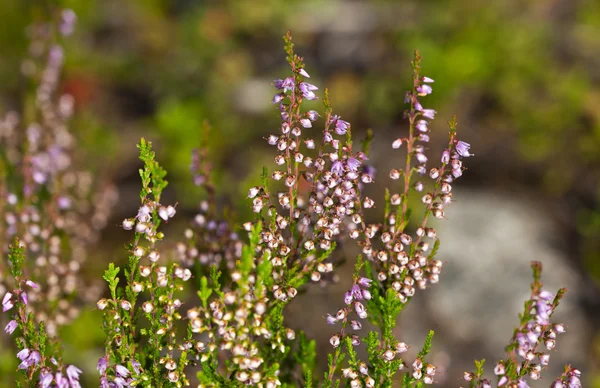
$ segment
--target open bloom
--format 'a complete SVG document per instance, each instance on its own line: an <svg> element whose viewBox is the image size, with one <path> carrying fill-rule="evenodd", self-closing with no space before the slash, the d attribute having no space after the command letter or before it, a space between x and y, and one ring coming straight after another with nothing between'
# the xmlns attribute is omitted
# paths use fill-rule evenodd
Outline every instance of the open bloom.
<svg viewBox="0 0 600 388"><path fill-rule="evenodd" d="M463 141L458 141L456 145L456 150L459 155L463 157L469 157L474 155L469 152L470 146L471 145Z"/></svg>
<svg viewBox="0 0 600 388"><path fill-rule="evenodd" d="M12 320L6 325L5 330L5 332L9 334L12 334L15 330L17 326L17 324L16 320Z"/></svg>
<svg viewBox="0 0 600 388"><path fill-rule="evenodd" d="M11 309L14 305L14 304L12 301L12 293L8 292L7 292L4 297L2 303L3 308L3 312L5 312Z"/></svg>

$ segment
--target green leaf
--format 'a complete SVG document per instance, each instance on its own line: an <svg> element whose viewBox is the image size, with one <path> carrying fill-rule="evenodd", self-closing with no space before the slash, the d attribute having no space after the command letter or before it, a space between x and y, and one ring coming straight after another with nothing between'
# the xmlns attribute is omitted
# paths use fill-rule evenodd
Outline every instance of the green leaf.
<svg viewBox="0 0 600 388"><path fill-rule="evenodd" d="M434 331L430 330L425 340L424 346L423 347L421 351L417 354L417 358L421 359L422 360L428 355L431 349L433 336L434 336Z"/></svg>

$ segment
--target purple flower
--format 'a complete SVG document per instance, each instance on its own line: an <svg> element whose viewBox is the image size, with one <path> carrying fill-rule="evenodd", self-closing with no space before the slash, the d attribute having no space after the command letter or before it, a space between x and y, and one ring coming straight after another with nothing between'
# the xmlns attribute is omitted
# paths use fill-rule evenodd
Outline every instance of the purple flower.
<svg viewBox="0 0 600 388"><path fill-rule="evenodd" d="M30 286L31 288L38 289L39 287L36 283L30 280L27 280L26 283L26 285Z"/></svg>
<svg viewBox="0 0 600 388"><path fill-rule="evenodd" d="M335 131L338 135L342 135L346 134L347 130L350 126L350 123L344 120L339 119L337 120L336 121L335 127Z"/></svg>
<svg viewBox="0 0 600 388"><path fill-rule="evenodd" d="M69 388L69 383L68 379L59 372L57 372L55 376L56 384L57 387L60 388Z"/></svg>
<svg viewBox="0 0 600 388"><path fill-rule="evenodd" d="M353 300L352 292L348 291L344 294L344 300L347 305L351 304Z"/></svg>
<svg viewBox="0 0 600 388"><path fill-rule="evenodd" d="M22 361L23 361L28 358L30 354L30 350L27 348L25 348L17 353L17 357Z"/></svg>
<svg viewBox="0 0 600 388"><path fill-rule="evenodd" d="M54 377L50 372L46 371L42 371L40 374L40 387L45 388L46 388L50 387L54 379Z"/></svg>
<svg viewBox="0 0 600 388"><path fill-rule="evenodd" d="M312 121L316 121L316 120L319 116L318 112L314 110L310 110L307 114L308 118Z"/></svg>
<svg viewBox="0 0 600 388"><path fill-rule="evenodd" d="M436 113L438 113L435 110L431 109L423 109L422 112L423 117L429 118L430 119L434 119Z"/></svg>
<svg viewBox="0 0 600 388"><path fill-rule="evenodd" d="M353 299L361 300L363 299L363 295L362 295L360 286L358 284L354 284L351 289L350 291L352 295Z"/></svg>
<svg viewBox="0 0 600 388"><path fill-rule="evenodd" d="M131 363L134 370L135 374L139 375L141 369L141 365L138 361L134 360Z"/></svg>
<svg viewBox="0 0 600 388"><path fill-rule="evenodd" d="M66 369L66 373L69 380L73 385L73 381L78 381L79 379L79 375L83 372L79 368L73 365L69 365Z"/></svg>
<svg viewBox="0 0 600 388"><path fill-rule="evenodd" d="M106 377L102 377L100 380L100 388L110 388L110 386L107 378Z"/></svg>
<svg viewBox="0 0 600 388"><path fill-rule="evenodd" d="M130 371L124 366L118 364L118 365L115 366L115 370L117 374L124 378L128 377L130 373Z"/></svg>
<svg viewBox="0 0 600 388"><path fill-rule="evenodd" d="M548 291L542 290L539 295L539 298L546 301L551 301L554 299L554 295L550 292Z"/></svg>
<svg viewBox="0 0 600 388"><path fill-rule="evenodd" d="M310 78L310 75L304 70L306 69L300 69L299 72L299 74L307 78Z"/></svg>
<svg viewBox="0 0 600 388"><path fill-rule="evenodd" d="M312 127L312 123L311 123L310 119L306 118L304 118L300 120L300 124L305 128L310 128Z"/></svg>
<svg viewBox="0 0 600 388"><path fill-rule="evenodd" d="M106 371L106 367L108 366L108 361L106 356L100 358L98 361L98 365L95 367L102 376Z"/></svg>
<svg viewBox="0 0 600 388"><path fill-rule="evenodd" d="M28 297L26 292L21 292L21 295L20 296L24 304L27 305L28 303Z"/></svg>
<svg viewBox="0 0 600 388"><path fill-rule="evenodd" d="M420 102L416 101L414 105L414 109L417 111L422 111L423 109L422 104L421 106Z"/></svg>
<svg viewBox="0 0 600 388"><path fill-rule="evenodd" d="M449 150L444 150L442 154L441 162L444 164L448 164L450 160L450 154Z"/></svg>
<svg viewBox="0 0 600 388"><path fill-rule="evenodd" d="M7 292L4 297L2 302L3 308L3 312L5 312L11 309L14 305L11 299L12 299L12 293L8 292Z"/></svg>
<svg viewBox="0 0 600 388"><path fill-rule="evenodd" d="M279 103L285 98L285 94L281 93L275 94L272 100L273 105L274 104L278 104Z"/></svg>
<svg viewBox="0 0 600 388"><path fill-rule="evenodd" d="M419 120L415 126L416 129L421 132L427 132L428 130L428 126L427 128L428 122L424 120Z"/></svg>
<svg viewBox="0 0 600 388"><path fill-rule="evenodd" d="M363 277L359 279L358 283L361 287L365 288L369 288L373 280Z"/></svg>
<svg viewBox="0 0 600 388"><path fill-rule="evenodd" d="M427 83L433 83L434 81L434 80L428 77L425 77L425 76L421 78L422 82Z"/></svg>
<svg viewBox="0 0 600 388"><path fill-rule="evenodd" d="M9 335L13 333L17 327L17 323L16 320L12 320L6 325L5 330L5 332L9 334Z"/></svg>
<svg viewBox="0 0 600 388"><path fill-rule="evenodd" d="M285 82L281 79L275 79L273 83L274 87L279 90L283 88L283 83Z"/></svg>
<svg viewBox="0 0 600 388"><path fill-rule="evenodd" d="M291 77L287 77L282 83L281 85L284 91L285 92L294 90L295 86L294 79Z"/></svg>
<svg viewBox="0 0 600 388"><path fill-rule="evenodd" d="M333 316L331 314L327 314L327 315L326 319L328 324L332 325L336 323L337 321L337 319Z"/></svg>
<svg viewBox="0 0 600 388"><path fill-rule="evenodd" d="M355 158L351 157L347 159L347 164L348 168L352 171L357 171L361 164L361 162Z"/></svg>
<svg viewBox="0 0 600 388"><path fill-rule="evenodd" d="M316 86L305 82L301 82L299 87L301 92L302 92L303 97L307 99L308 100L312 100L316 99L316 95L313 91L319 89Z"/></svg>
<svg viewBox="0 0 600 388"><path fill-rule="evenodd" d="M529 388L529 387L525 380L521 379L517 381L517 387L520 388Z"/></svg>
<svg viewBox="0 0 600 388"><path fill-rule="evenodd" d="M344 167L342 162L338 160L334 161L331 168L331 172L338 175L342 175L344 171Z"/></svg>
<svg viewBox="0 0 600 388"><path fill-rule="evenodd" d="M26 369L34 365L36 365L42 360L38 351L35 351L29 352L28 348L23 350L27 350L28 355L29 356L24 359L20 357L18 353L17 357L18 356L22 361L18 368L21 369ZM19 352L20 353L24 351Z"/></svg>
<svg viewBox="0 0 600 388"><path fill-rule="evenodd" d="M456 150L459 155L463 157L469 157L474 155L469 152L469 150L471 146L467 143L462 141L458 141L456 145Z"/></svg>
<svg viewBox="0 0 600 388"><path fill-rule="evenodd" d="M417 92L421 95L427 95L432 93L432 87L428 85L422 85L416 88Z"/></svg>
<svg viewBox="0 0 600 388"><path fill-rule="evenodd" d="M536 304L536 311L537 309L536 318L536 322L539 324L545 325L550 323L550 314L552 311L551 306L549 305L544 301L537 301Z"/></svg>

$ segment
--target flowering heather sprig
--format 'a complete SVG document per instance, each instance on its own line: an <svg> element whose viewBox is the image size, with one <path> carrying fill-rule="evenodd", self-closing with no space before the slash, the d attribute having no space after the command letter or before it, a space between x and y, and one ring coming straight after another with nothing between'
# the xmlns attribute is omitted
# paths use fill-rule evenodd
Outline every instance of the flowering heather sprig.
<svg viewBox="0 0 600 388"><path fill-rule="evenodd" d="M191 278L191 271L174 264L167 266L159 265L160 255L157 244L165 235L157 230L162 222L167 222L177 213L174 206L160 204L161 195L168 182L164 179L166 173L157 163L150 143L142 139L138 146L144 166L140 171L142 182L141 205L136 216L123 221L123 229L135 231L134 242L128 245L129 262L124 272L126 284L124 288L118 288L120 269L111 264L104 277L109 285L111 297L97 301L97 307L104 312L104 328L106 335L106 354L99 360L98 365L102 387L139 385L156 387L188 385L189 381L183 371L188 362L187 353L191 348L190 333L183 339L177 337L177 323L183 318L179 312L182 302L176 297L183 289L183 283ZM146 317L147 325L141 326L138 321L141 316Z"/></svg>
<svg viewBox="0 0 600 388"><path fill-rule="evenodd" d="M2 299L2 307L3 313L11 314L10 320L3 330L8 334L15 337L16 346L19 350L16 356L19 361L18 369L23 373L26 382L32 387L36 386L45 388L52 386L64 388L81 388L79 381L81 370L73 365L66 365L62 363L61 352L56 342L49 339L44 323L36 324L32 313L27 311L27 306L29 302L29 295L38 290L39 286L33 281L23 279L23 265L26 259L24 246L19 239L15 238L13 244L9 246L8 258L11 264L11 273L16 285L15 289L6 292Z"/></svg>
<svg viewBox="0 0 600 388"><path fill-rule="evenodd" d="M4 246L3 253L14 237L19 236L27 257L22 270L40 286L40 292L31 294L28 308L39 322L44 321L49 334L54 334L58 325L66 324L77 315L78 309L72 301L81 285L79 273L90 245L97 239L98 231L105 226L112 206L116 199L115 191L110 187L103 189L96 187L91 173L77 170L73 161L77 157L75 137L69 132L69 122L74 110L74 100L72 96L60 93L59 86L64 58L64 53L59 41L61 34L53 34L54 24L61 24L59 29L65 36L71 33L76 18L72 10L64 10L58 14L59 20L34 25L30 28L32 56L23 62L22 71L35 88L35 97L26 100L25 112L32 111L24 122L16 112L9 112L0 122L0 244ZM0 260L0 293L12 286L4 260ZM96 298L92 287L81 296Z"/></svg>
<svg viewBox="0 0 600 388"><path fill-rule="evenodd" d="M555 349L558 334L566 332L565 326L561 323L555 324L549 320L567 290L561 287L555 295L543 289L541 281L542 264L538 262L532 262L534 280L531 286L531 298L525 302L524 312L520 316L520 324L515 330L512 338L506 349L506 356L495 365L494 372L497 381L493 383L486 379L482 379L483 367L481 362L475 373L465 372L464 379L471 382L473 386L481 387L502 386L524 388L528 387L527 380L540 380L542 371L547 368L550 360L550 351ZM552 386L575 388L582 386L579 380L580 372L567 366L563 375Z"/></svg>
<svg viewBox="0 0 600 388"><path fill-rule="evenodd" d="M455 117L449 123L448 145L442 153L438 167L427 169L428 158L425 153L425 146L429 141L429 120L433 119L436 111L422 108L419 98L431 94L433 79L420 76L420 55L416 51L413 63L413 89L406 93L405 102L410 105L405 114L409 122L408 137L400 137L392 143L392 149L398 149L406 145L405 167L392 169L389 175L392 180L402 180L401 192L392 194L387 189L385 198L384 219L381 223L366 224L364 210L374 206L374 201L367 197L363 197L358 186L357 191L358 198L356 211L352 217L353 224L349 234L352 239L356 239L366 258L366 275L374 280L365 306L359 305L360 313L381 329L382 340L372 331L362 342L366 342L376 387L389 380L403 363L393 364L398 343L392 332L399 314L418 289L425 289L429 283L438 283L442 261L434 259L439 245L435 229L427 225L430 216L440 219L444 218L444 208L452 202L451 183L462 175L463 168L461 159L470 156L468 144L457 139ZM417 223L414 237L407 232L412 212L408 205L409 194L426 192L421 199L425 207L424 217ZM405 373L405 379L433 383L435 366L423 367L422 357L415 361L413 374ZM326 380L329 384L333 383L332 372L337 369L339 349L336 349L329 368L330 372ZM339 334L335 334L331 342L337 348ZM432 180L432 188L426 191L427 184L425 176ZM359 344L361 339L357 337L349 342ZM346 294L347 301L351 300L352 292ZM328 317L331 324L335 317Z"/></svg>
<svg viewBox="0 0 600 388"><path fill-rule="evenodd" d="M230 272L235 269L236 262L241 256L243 243L235 230L231 219L225 220L218 216L215 202L215 190L211 175L211 165L208 159L206 146L193 150L191 169L195 186L201 187L206 191L207 199L200 202L199 213L195 215L190 227L184 233L186 242L177 243L177 251L181 264L186 267L194 267L196 263L202 264L199 268L209 268L213 263L220 269ZM204 143L207 144L209 127L205 122L204 127Z"/></svg>

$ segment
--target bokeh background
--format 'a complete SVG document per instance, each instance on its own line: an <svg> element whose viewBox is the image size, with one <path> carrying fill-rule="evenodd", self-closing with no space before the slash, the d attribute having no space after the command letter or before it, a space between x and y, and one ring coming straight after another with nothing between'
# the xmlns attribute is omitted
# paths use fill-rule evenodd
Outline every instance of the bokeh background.
<svg viewBox="0 0 600 388"><path fill-rule="evenodd" d="M136 142L143 136L153 141L171 179L167 199L179 202L180 225L171 225L174 240L203 195L192 186L189 173L190 153L195 146L209 146L220 205L231 207L241 220L251 217L244 198L249 186L258 181L262 165L271 165L273 154L262 138L278 129L278 111L270 104L273 79L287 75L281 37L289 29L316 85L329 88L335 111L351 123L359 136L371 127L375 134L372 162L381 173L372 195L382 195L388 169L403 162L392 153L391 141L408 131L402 117L404 92L410 85L410 61L415 47L423 54L423 73L435 79L434 94L424 100L439 113L432 127L434 144L446 136L445 120L457 114L461 138L471 143L476 157L468 161L468 170L457 186L456 203L439 226L442 243L440 258L447 261L440 285L417 296L399 323L398 335L418 348L429 328L435 328L434 362L445 370L439 381L445 386L461 386L462 371L471 370L473 358L499 359L528 292L530 259L543 261L548 288L570 287L560 316L570 330L558 343L559 354L552 356L553 376L569 361L585 373L584 385L600 387L600 287L600 2L596 0L506 0L502 1L448 0L377 1L275 0L196 1L192 0L66 0L59 3L76 11L79 18L76 32L66 45L66 68L62 87L76 98L77 114L72 127L80 142L82 165L117 184L121 199L84 274L92 282L111 261L124 262L122 247L128 236L116 225L136 211L138 188ZM1 0L0 13L0 112L20 108L24 93L20 65L27 50L26 26L53 1ZM342 267L338 284L325 289L311 289L290 306L290 324L317 337L321 354L328 350L327 339L331 332L321 317L339 305L341 293L349 286ZM79 319L61 331L67 359L85 368L86 386L95 386L95 364L101 353L102 333L97 310L84 305ZM0 349L0 386L11 387L11 377L16 365L13 352ZM202 143L201 128L205 119L214 127L206 145ZM551 373L542 384L550 385Z"/></svg>

